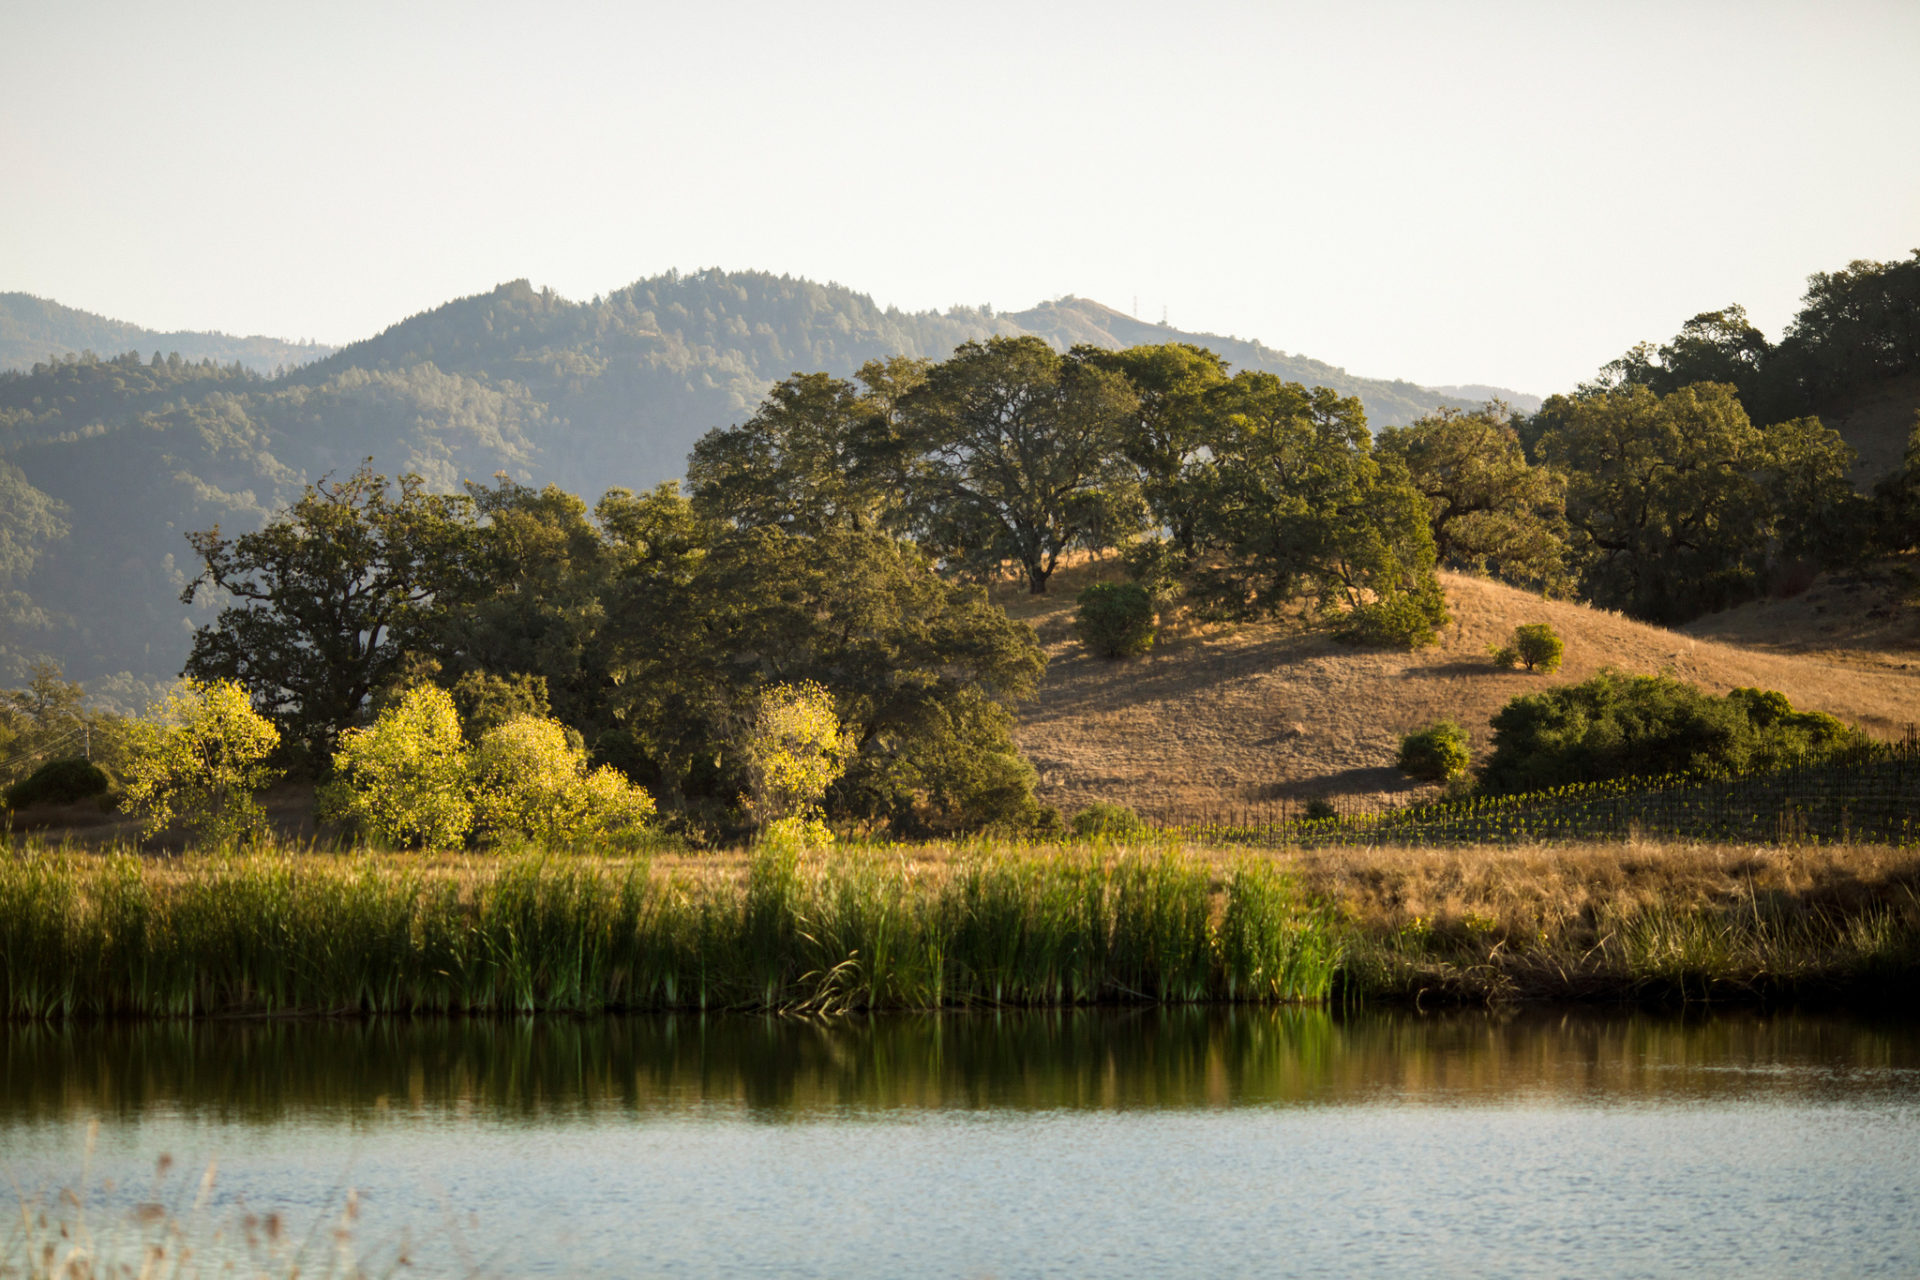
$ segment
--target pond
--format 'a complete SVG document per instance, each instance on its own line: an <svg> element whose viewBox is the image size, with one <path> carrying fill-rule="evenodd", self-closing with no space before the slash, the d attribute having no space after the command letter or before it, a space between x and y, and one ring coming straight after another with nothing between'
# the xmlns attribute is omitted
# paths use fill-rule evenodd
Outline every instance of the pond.
<svg viewBox="0 0 1920 1280"><path fill-rule="evenodd" d="M348 1249L380 1270L406 1257L414 1273L839 1276L1670 1275L1911 1275L1920 1270L1920 1024L1835 1015L1735 1013L1690 1017L1560 1010L1502 1014L1179 1009L969 1014L822 1021L730 1016L504 1021L250 1021L0 1029L0 1173L58 1217L57 1189L76 1191L92 1223L125 1222L136 1205L157 1201L194 1232L237 1249L246 1215L280 1214L296 1245L324 1255L351 1188L359 1212ZM210 1163L216 1171L202 1207L193 1206Z"/></svg>

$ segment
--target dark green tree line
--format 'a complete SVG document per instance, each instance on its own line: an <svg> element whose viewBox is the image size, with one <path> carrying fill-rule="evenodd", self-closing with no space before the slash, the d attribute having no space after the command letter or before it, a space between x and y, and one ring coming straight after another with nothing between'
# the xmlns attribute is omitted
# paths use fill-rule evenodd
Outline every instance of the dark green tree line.
<svg viewBox="0 0 1920 1280"><path fill-rule="evenodd" d="M1582 595L1593 603L1661 623L1674 623L1754 597L1783 565L1800 558L1824 566L1855 554L1865 506L1846 478L1852 451L1816 419L1796 419L1760 429L1750 421L1732 385L1702 382L1660 396L1642 385L1549 400L1539 416L1538 454L1565 477L1573 563Z"/></svg>

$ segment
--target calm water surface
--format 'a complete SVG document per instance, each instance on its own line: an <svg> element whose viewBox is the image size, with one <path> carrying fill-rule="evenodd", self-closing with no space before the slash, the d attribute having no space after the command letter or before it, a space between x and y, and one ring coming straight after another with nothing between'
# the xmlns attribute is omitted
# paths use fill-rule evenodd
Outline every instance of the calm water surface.
<svg viewBox="0 0 1920 1280"><path fill-rule="evenodd" d="M1809 1016L1530 1013L1510 1016L1177 1011L948 1016L824 1022L730 1017L483 1022L263 1023L0 1029L0 1168L30 1200L66 1186L83 1192L96 1221L156 1198L184 1215L208 1163L218 1168L204 1222L276 1210L298 1227L326 1223L354 1187L362 1208L353 1248L378 1261L405 1247L416 1271L691 1276L1920 1275L1920 1023ZM155 1182L163 1152L175 1169Z"/></svg>

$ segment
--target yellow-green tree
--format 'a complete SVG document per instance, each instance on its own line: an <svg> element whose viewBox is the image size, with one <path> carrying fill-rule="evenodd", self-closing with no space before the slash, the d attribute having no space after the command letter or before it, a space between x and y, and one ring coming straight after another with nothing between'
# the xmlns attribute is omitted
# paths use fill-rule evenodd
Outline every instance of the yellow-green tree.
<svg viewBox="0 0 1920 1280"><path fill-rule="evenodd" d="M569 741L564 725L553 719L520 714L484 733L473 755L474 804L478 827L494 838L517 836L550 846L627 838L642 832L655 811L652 797L609 766L588 770L585 751Z"/></svg>
<svg viewBox="0 0 1920 1280"><path fill-rule="evenodd" d="M336 779L329 785L322 807L327 816L344 820L377 839L394 845L448 846L462 843L474 824L474 806L470 797L471 767L457 712L449 692L428 683L411 688L377 717L372 725L342 732L333 760Z"/></svg>
<svg viewBox="0 0 1920 1280"><path fill-rule="evenodd" d="M751 788L750 805L754 818L764 826L812 815L830 786L840 777L856 747L841 725L830 694L816 682L777 684L763 691L745 751Z"/></svg>
<svg viewBox="0 0 1920 1280"><path fill-rule="evenodd" d="M189 679L133 728L130 756L126 769L128 804L145 819L145 832L149 837L177 823L205 840L227 842L259 831L266 820L254 795L279 775L264 762L279 744L280 735L271 723L255 711L240 685L225 681L203 684Z"/></svg>

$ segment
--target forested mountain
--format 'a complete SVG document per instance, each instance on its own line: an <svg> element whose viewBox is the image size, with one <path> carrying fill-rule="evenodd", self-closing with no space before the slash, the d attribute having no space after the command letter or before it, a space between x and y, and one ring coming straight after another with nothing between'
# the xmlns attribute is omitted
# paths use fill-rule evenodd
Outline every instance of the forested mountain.
<svg viewBox="0 0 1920 1280"><path fill-rule="evenodd" d="M41 361L88 352L113 354L133 350L145 353L175 353L192 362L208 359L221 364L236 362L251 370L265 374L315 360L335 350L330 346L311 342L297 343L257 335L240 337L214 332L159 332L76 309L23 293L0 293L0 369L25 371Z"/></svg>
<svg viewBox="0 0 1920 1280"><path fill-rule="evenodd" d="M337 351L207 335L159 335L16 294L0 297L0 339L41 343L30 370L0 373L0 668L10 678L36 655L55 656L73 677L176 674L194 624L211 617L211 605L181 606L177 596L196 571L183 535L218 524L232 533L254 528L326 473L350 471L367 456L385 473L415 471L440 490L501 473L594 496L614 485L640 490L683 473L689 448L708 429L745 420L774 382L800 370L849 375L867 360L895 354L943 358L962 342L995 334L1036 334L1056 346L1191 342L1214 348L1232 364L1359 396L1374 427L1403 423L1440 405L1467 403L1402 382L1378 381L1249 342L1143 323L1085 299L1067 298L1014 314L969 308L909 314L843 288L779 275L714 271L659 276L581 303L517 282L439 307ZM47 359L45 336L65 324L66 346L128 354ZM306 360L272 377L258 369Z"/></svg>

